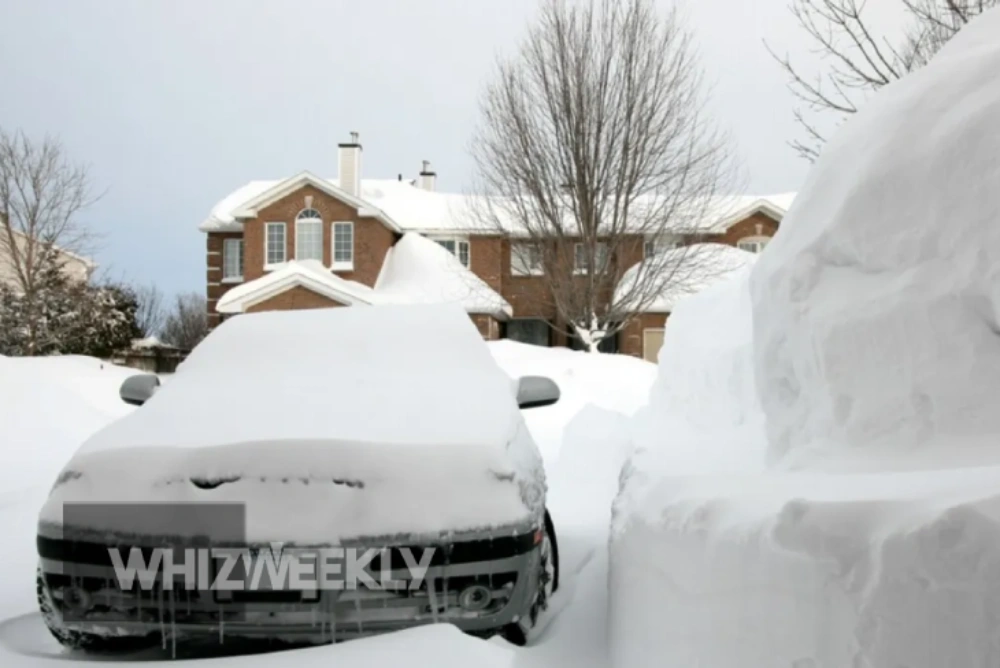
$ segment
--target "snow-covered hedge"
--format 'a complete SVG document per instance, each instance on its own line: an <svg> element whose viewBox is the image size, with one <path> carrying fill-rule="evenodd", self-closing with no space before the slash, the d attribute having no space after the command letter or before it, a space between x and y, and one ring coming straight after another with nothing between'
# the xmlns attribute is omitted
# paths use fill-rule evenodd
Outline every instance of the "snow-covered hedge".
<svg viewBox="0 0 1000 668"><path fill-rule="evenodd" d="M1000 449L1000 413L993 405L1000 393L1000 168L1000 9L970 23L929 66L880 92L828 145L776 236L747 279L690 299L672 320L649 413L635 420L639 448L627 470L615 510L611 552L611 640L615 665L710 666L714 668L939 668L1000 666ZM739 308L741 290L752 299Z"/></svg>

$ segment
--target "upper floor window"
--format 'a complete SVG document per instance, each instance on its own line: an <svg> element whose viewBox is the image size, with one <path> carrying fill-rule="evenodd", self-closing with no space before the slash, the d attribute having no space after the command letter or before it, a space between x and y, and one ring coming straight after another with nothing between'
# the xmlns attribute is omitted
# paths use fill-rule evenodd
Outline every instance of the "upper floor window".
<svg viewBox="0 0 1000 668"><path fill-rule="evenodd" d="M574 268L576 273L587 273L590 247L583 243L576 243L574 247ZM596 242L593 247L593 263L598 273L607 270L609 258L607 244L604 242Z"/></svg>
<svg viewBox="0 0 1000 668"><path fill-rule="evenodd" d="M265 267L272 267L283 263L287 260L286 237L286 224L283 222L268 222L265 226Z"/></svg>
<svg viewBox="0 0 1000 668"><path fill-rule="evenodd" d="M297 215L295 225L295 259L300 260L323 260L323 225L319 212L310 208L302 211Z"/></svg>
<svg viewBox="0 0 1000 668"><path fill-rule="evenodd" d="M353 222L335 222L333 225L333 264L332 268L335 270L348 271L353 270L354 248L354 235Z"/></svg>
<svg viewBox="0 0 1000 668"><path fill-rule="evenodd" d="M512 275L542 275L544 272L542 250L540 246L534 243L516 242L511 242L511 271Z"/></svg>
<svg viewBox="0 0 1000 668"><path fill-rule="evenodd" d="M644 245L644 257L648 258L671 249L678 248L682 245L682 240L678 235L668 234L664 234L653 237L647 238Z"/></svg>
<svg viewBox="0 0 1000 668"><path fill-rule="evenodd" d="M757 236L755 237L747 237L742 239L737 242L737 248L754 253L761 253L770 240L770 237L762 236Z"/></svg>
<svg viewBox="0 0 1000 668"><path fill-rule="evenodd" d="M437 243L446 249L458 258L462 265L468 268L470 265L470 245L468 240L463 238L447 237L433 238Z"/></svg>
<svg viewBox="0 0 1000 668"><path fill-rule="evenodd" d="M223 281L236 282L242 281L244 268L243 249L243 238L228 238L223 240Z"/></svg>

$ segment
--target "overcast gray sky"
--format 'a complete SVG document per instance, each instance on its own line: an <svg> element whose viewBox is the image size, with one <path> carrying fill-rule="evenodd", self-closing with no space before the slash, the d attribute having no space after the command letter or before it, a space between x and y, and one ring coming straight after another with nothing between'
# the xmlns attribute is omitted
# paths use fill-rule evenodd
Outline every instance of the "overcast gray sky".
<svg viewBox="0 0 1000 668"><path fill-rule="evenodd" d="M62 138L72 159L90 164L95 187L108 192L85 216L105 236L95 257L113 277L158 285L167 292L205 289L204 237L196 228L215 202L247 180L282 177L307 169L329 176L336 175L336 144L354 130L361 132L365 177L415 176L423 158L433 161L441 189L460 190L469 185L471 165L466 148L477 114L477 99L497 54L512 52L535 10L534 0L0 0L0 125L39 136L49 132ZM807 166L785 143L796 133L785 78L764 49L762 39L795 52L804 46L783 0L688 0L687 13L713 90L711 104L719 122L732 133L747 175L747 189L760 194L798 189Z"/></svg>

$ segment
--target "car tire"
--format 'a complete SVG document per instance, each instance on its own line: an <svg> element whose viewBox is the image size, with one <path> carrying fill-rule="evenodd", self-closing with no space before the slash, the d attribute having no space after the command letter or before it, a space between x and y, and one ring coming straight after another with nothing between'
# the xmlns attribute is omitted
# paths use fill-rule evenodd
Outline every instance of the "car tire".
<svg viewBox="0 0 1000 668"><path fill-rule="evenodd" d="M540 573L540 585L527 615L522 616L518 621L507 625L500 634L509 642L517 646L526 646L529 633L537 625L539 616L548 606L552 596L557 591L559 583L559 569L558 546L554 525L547 510L545 514L544 530L542 546L542 559Z"/></svg>
<svg viewBox="0 0 1000 668"><path fill-rule="evenodd" d="M121 637L113 637L74 631L65 628L50 596L40 568L36 571L36 592L40 613L45 624L52 636L64 647L71 650L89 653L110 654L120 654L138 651L155 645L156 639L150 636L140 637L131 636Z"/></svg>

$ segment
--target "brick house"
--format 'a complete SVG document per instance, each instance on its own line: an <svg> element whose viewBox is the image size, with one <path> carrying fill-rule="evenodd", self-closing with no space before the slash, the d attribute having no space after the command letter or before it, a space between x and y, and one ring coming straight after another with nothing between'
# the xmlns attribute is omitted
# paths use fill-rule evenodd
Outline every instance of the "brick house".
<svg viewBox="0 0 1000 668"><path fill-rule="evenodd" d="M241 187L219 202L199 228L206 234L208 319L211 326L234 314L258 311L333 307L411 301L455 301L461 303L486 339L508 338L543 345L577 345L546 296L546 282L516 238L494 229L481 229L473 221L467 196L437 192L435 175L426 161L417 179L370 180L361 178L362 147L354 134L351 141L339 146L339 179L325 179L307 172L279 181L255 181ZM702 223L690 235L669 239L636 239L635 254L625 264L641 262L644 255L693 240L718 242L758 253L777 229L793 195L726 198L725 215ZM604 349L655 360L668 314L652 308L641 314L619 335L605 344Z"/></svg>

